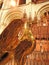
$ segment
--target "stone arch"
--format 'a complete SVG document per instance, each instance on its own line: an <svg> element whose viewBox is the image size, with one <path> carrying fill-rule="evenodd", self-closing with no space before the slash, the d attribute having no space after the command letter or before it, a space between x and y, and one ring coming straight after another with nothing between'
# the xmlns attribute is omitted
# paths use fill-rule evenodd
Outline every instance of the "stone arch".
<svg viewBox="0 0 49 65"><path fill-rule="evenodd" d="M14 10L9 10L4 13L1 19L1 25L0 30L1 28L0 35L3 31L9 24L11 22L15 19L22 19L23 15L23 14L22 10L18 9L12 9Z"/></svg>
<svg viewBox="0 0 49 65"><path fill-rule="evenodd" d="M43 6L37 11L37 16L39 17L45 13L43 12L49 11L49 4L47 4Z"/></svg>
<svg viewBox="0 0 49 65"><path fill-rule="evenodd" d="M8 12L7 13L4 17L2 21L3 22L7 25L13 20L16 19L21 19L23 15L22 11L15 11L17 10ZM21 16L20 17L20 15L21 15Z"/></svg>

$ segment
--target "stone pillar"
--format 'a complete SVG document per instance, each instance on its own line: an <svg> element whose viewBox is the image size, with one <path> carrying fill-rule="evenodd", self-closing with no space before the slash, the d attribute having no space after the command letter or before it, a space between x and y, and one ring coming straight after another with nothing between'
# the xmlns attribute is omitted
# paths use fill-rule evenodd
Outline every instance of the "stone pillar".
<svg viewBox="0 0 49 65"><path fill-rule="evenodd" d="M30 0L26 0L26 4L27 4L32 1Z"/></svg>

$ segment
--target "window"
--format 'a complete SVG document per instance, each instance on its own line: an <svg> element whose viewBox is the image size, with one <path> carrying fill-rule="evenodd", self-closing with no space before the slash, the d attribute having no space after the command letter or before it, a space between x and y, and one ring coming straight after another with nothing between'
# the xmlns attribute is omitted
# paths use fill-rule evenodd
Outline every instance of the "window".
<svg viewBox="0 0 49 65"><path fill-rule="evenodd" d="M44 12L44 16L48 15L47 14L47 12Z"/></svg>

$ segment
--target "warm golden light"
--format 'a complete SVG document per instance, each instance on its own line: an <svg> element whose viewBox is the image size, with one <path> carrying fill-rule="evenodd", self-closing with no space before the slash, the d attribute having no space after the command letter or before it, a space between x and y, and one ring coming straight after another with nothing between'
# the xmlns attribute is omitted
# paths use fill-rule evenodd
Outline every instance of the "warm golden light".
<svg viewBox="0 0 49 65"><path fill-rule="evenodd" d="M10 3L13 7L18 6L19 2L19 0L15 1L16 0L11 0L11 3Z"/></svg>
<svg viewBox="0 0 49 65"><path fill-rule="evenodd" d="M34 38L31 34L31 39L35 40L34 39Z"/></svg>
<svg viewBox="0 0 49 65"><path fill-rule="evenodd" d="M25 23L24 25L25 31L27 28L27 23Z"/></svg>
<svg viewBox="0 0 49 65"><path fill-rule="evenodd" d="M46 23L43 23L43 26L46 26Z"/></svg>
<svg viewBox="0 0 49 65"><path fill-rule="evenodd" d="M13 0L11 0L11 3L10 3L13 7L16 6L16 2Z"/></svg>

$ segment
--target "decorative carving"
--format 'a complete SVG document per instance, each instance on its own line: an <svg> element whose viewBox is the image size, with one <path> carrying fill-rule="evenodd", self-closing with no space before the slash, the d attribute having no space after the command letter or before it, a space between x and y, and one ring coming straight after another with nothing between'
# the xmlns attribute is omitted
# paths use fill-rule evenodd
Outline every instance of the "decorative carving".
<svg viewBox="0 0 49 65"><path fill-rule="evenodd" d="M0 59L0 65L3 65L6 64L12 58L13 55L15 57L15 60L18 60L16 61L17 65L24 65L25 62L26 61L26 56L31 53L34 49L36 47L36 43L35 40L33 38L31 38L32 37L31 35L30 32L27 32L27 34L24 34L23 38L21 40L18 39L18 34L22 26L23 27L24 26L24 22L22 20L19 19L15 19L14 21L12 21L2 33L0 37L0 41L1 43L0 43L0 46L2 49L1 50L3 52L2 54L0 53L1 55L3 54L4 57L4 52L6 52L7 51L8 52L8 56L6 56L3 60L2 56L0 56L1 59ZM29 34L27 35L27 34ZM14 52L14 53L13 53Z"/></svg>

